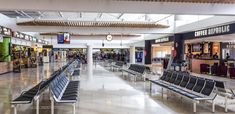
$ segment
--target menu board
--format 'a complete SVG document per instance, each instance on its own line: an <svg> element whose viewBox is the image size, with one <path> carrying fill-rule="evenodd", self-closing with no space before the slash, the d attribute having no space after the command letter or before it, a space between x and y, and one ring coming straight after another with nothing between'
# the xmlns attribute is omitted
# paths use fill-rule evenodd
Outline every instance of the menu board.
<svg viewBox="0 0 235 114"><path fill-rule="evenodd" d="M193 44L192 47L192 52L200 52L201 50L201 45L199 44Z"/></svg>
<svg viewBox="0 0 235 114"><path fill-rule="evenodd" d="M210 44L206 43L205 42L203 52L205 53L209 53L209 45Z"/></svg>

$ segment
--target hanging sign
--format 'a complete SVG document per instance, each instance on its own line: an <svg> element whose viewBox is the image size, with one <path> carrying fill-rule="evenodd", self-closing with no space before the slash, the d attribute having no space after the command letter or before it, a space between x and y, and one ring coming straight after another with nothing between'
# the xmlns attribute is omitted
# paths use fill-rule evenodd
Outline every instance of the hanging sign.
<svg viewBox="0 0 235 114"><path fill-rule="evenodd" d="M24 36L25 38L24 34L20 33L20 37L18 38L25 39Z"/></svg>
<svg viewBox="0 0 235 114"><path fill-rule="evenodd" d="M11 36L11 30L8 28L3 27L3 35Z"/></svg>
<svg viewBox="0 0 235 114"><path fill-rule="evenodd" d="M168 42L169 41L169 37L163 37L165 38L160 38L155 40L155 44L156 43Z"/></svg>
<svg viewBox="0 0 235 114"><path fill-rule="evenodd" d="M222 25L224 26L220 26L206 29L195 31L194 34L195 37L199 37L208 36L222 34L231 32L230 31L230 25Z"/></svg>
<svg viewBox="0 0 235 114"><path fill-rule="evenodd" d="M30 39L28 35L25 35L25 40L31 41L30 40Z"/></svg>
<svg viewBox="0 0 235 114"><path fill-rule="evenodd" d="M32 37L32 41L37 42L37 41L36 37Z"/></svg>
<svg viewBox="0 0 235 114"><path fill-rule="evenodd" d="M13 37L16 38L20 38L20 33L15 31L13 33Z"/></svg>

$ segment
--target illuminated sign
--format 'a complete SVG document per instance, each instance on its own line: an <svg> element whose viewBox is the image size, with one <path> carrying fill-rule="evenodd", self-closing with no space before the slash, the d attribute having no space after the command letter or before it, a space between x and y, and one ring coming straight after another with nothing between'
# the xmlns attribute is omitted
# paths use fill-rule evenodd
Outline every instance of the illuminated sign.
<svg viewBox="0 0 235 114"><path fill-rule="evenodd" d="M169 37L164 37L166 38L160 38L155 40L155 44L156 43L168 42L169 41Z"/></svg>
<svg viewBox="0 0 235 114"><path fill-rule="evenodd" d="M37 38L36 37L32 37L32 41L37 42Z"/></svg>
<svg viewBox="0 0 235 114"><path fill-rule="evenodd" d="M6 35L11 36L11 30L7 28L4 28L3 26L3 35Z"/></svg>
<svg viewBox="0 0 235 114"><path fill-rule="evenodd" d="M24 39L24 34L20 33L20 38L23 39Z"/></svg>
<svg viewBox="0 0 235 114"><path fill-rule="evenodd" d="M21 33L17 32L14 31L13 33L13 37L18 38L20 38L20 34Z"/></svg>
<svg viewBox="0 0 235 114"><path fill-rule="evenodd" d="M29 36L27 35L25 35L25 40L30 40Z"/></svg>
<svg viewBox="0 0 235 114"><path fill-rule="evenodd" d="M207 36L221 34L230 32L230 25L223 25L225 26L221 26L205 29L203 30L195 31L194 36L197 37Z"/></svg>

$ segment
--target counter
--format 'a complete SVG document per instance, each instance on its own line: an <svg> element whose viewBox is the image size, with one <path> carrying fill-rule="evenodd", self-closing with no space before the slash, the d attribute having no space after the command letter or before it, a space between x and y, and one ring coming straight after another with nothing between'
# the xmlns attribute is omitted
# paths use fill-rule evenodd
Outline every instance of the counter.
<svg viewBox="0 0 235 114"><path fill-rule="evenodd" d="M0 74L5 74L3 73L11 72L13 69L13 62L0 62Z"/></svg>
<svg viewBox="0 0 235 114"><path fill-rule="evenodd" d="M198 73L200 74L200 64L207 64L211 66L216 62L220 64L220 59L191 59L190 62L191 72ZM234 59L230 59L226 61L229 63L233 63L235 60Z"/></svg>

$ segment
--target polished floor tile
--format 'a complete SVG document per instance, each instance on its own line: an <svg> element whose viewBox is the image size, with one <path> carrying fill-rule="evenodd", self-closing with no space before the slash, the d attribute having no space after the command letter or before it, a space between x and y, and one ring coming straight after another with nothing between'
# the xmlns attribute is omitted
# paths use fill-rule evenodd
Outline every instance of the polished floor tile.
<svg viewBox="0 0 235 114"><path fill-rule="evenodd" d="M187 114L192 113L192 101L185 99L181 99L180 96L170 93L168 93L168 99L167 99L165 90L163 98L160 94L161 90L158 86L154 86L151 95L149 89L149 82L138 81L136 82L130 81L128 77L121 77L122 73L117 71L113 72L107 67L103 67L102 65L97 65L93 67L93 75L88 77L85 65L83 70L82 68L80 78L76 78L80 80L80 86L79 100L76 105L76 114L177 114ZM0 114L13 114L10 102L13 98L17 97L22 91L28 89L43 79L49 77L52 72L60 67L66 63L52 63L36 68L23 69L21 73L13 73L5 74L0 76ZM48 89L40 98L40 114L50 114L50 105L49 94ZM55 104L55 114L72 114L73 108L71 104ZM18 106L18 114L35 114L35 104L28 105L22 105ZM197 109L198 113L202 114L211 113L211 103L206 102L197 105ZM217 105L216 108L216 113L224 113L223 108ZM229 113L235 113L234 109L235 105L229 105ZM217 103L220 104L223 100L222 98L218 98ZM149 75L153 78L157 78L160 76L154 75ZM230 100L231 104L235 101L231 101Z"/></svg>

